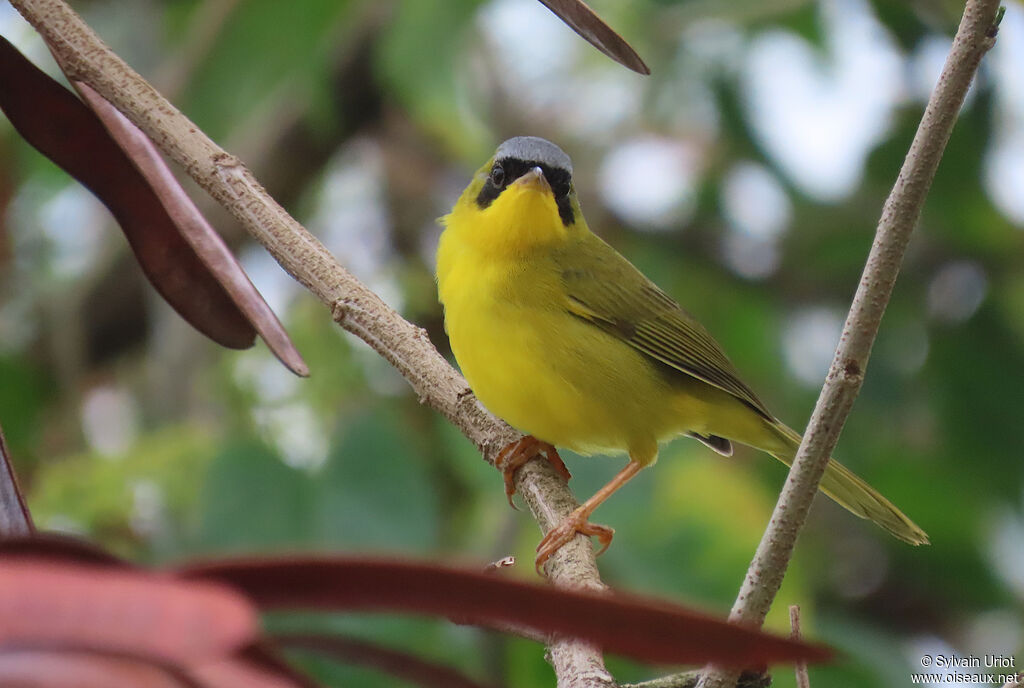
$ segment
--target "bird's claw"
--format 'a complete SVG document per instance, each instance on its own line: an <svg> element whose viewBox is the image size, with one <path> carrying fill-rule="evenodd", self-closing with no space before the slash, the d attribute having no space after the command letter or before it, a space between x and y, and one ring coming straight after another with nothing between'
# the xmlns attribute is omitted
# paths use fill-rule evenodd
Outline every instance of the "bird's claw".
<svg viewBox="0 0 1024 688"><path fill-rule="evenodd" d="M554 446L529 435L507 445L499 453L495 459L494 465L503 475L506 497L511 507L518 510L513 501L513 496L516 491L514 480L515 472L524 464L539 454L543 454L547 460L567 482L572 477Z"/></svg>
<svg viewBox="0 0 1024 688"><path fill-rule="evenodd" d="M535 566L538 573L542 573L543 566L552 555L571 540L577 533L587 536L597 537L601 545L596 555L604 553L611 544L615 530L607 526L590 523L588 519L589 514L579 508L558 525L547 533L537 546L537 556L535 562Z"/></svg>

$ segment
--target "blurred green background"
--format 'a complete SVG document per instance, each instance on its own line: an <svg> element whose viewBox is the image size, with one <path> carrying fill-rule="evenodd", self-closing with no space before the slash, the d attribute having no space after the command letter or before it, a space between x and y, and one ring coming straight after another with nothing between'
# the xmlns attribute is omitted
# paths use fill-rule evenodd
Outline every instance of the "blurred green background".
<svg viewBox="0 0 1024 688"><path fill-rule="evenodd" d="M102 37L214 138L249 164L261 181L355 273L448 351L431 273L440 217L500 140L531 133L555 140L574 158L577 187L591 226L706 323L769 406L792 426L803 428L824 375L882 208L963 10L958 2L602 0L591 4L642 53L654 74L641 78L598 54L534 0L304 0L286 4L273 0L75 2ZM513 553L528 563L540 534L528 515L507 508L498 475L373 352L332 325L327 311L299 287L220 210L204 206L284 323L313 371L308 381L287 374L261 344L246 352L221 351L181 322L145 283L102 205L29 147L0 118L0 417L38 524L85 535L135 559L153 563L247 551L379 551L476 564ZM998 44L985 60L942 163L877 342L865 384L836 454L910 514L932 537L932 546L911 549L819 498L768 626L785 632L788 604L802 605L804 632L841 650L838 662L810 670L814 686L904 686L924 654L1019 654L1024 646L1024 440L1024 79L1024 9L1009 1ZM785 476L782 465L747 450L726 461L691 440L665 447L659 462L601 508L595 520L616 527L616 542L600 561L604 579L615 587L690 602L724 615L733 600ZM415 651L510 688L554 684L540 645L439 622L349 615L315 622ZM0 5L0 32L51 74L57 71L41 42L8 4ZM620 468L620 460L568 457L576 495L587 496ZM375 674L315 664L317 674L334 685L393 686ZM608 658L621 682L652 678L658 670ZM290 628L310 620L279 617L269 623ZM792 686L791 670L779 668L775 685ZM512 574L534 579L531 565Z"/></svg>

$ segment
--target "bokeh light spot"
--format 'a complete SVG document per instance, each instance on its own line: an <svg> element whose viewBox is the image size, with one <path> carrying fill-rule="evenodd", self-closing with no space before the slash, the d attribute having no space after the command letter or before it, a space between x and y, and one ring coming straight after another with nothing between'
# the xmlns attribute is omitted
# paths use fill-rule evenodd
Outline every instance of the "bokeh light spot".
<svg viewBox="0 0 1024 688"><path fill-rule="evenodd" d="M695 185L697 181L699 161L697 153L691 145L670 139L654 137L642 137L626 141L612 149L605 158L599 171L599 184L605 201L609 208L629 223L643 229L666 230L682 225L693 214L695 203Z"/></svg>
<svg viewBox="0 0 1024 688"><path fill-rule="evenodd" d="M932 279L929 285L927 300L929 314L937 320L952 324L964 322L974 314L984 300L988 286L988 281L984 270L976 263L965 261L956 261L943 266Z"/></svg>
<svg viewBox="0 0 1024 688"><path fill-rule="evenodd" d="M842 330L843 318L837 309L821 306L815 306L798 311L789 318L783 330L783 349L787 366L799 381L811 388L820 386L827 372Z"/></svg>
<svg viewBox="0 0 1024 688"><path fill-rule="evenodd" d="M98 454L109 457L117 457L131 448L137 437L139 430L139 421L137 411L137 402L131 394L123 389L105 385L93 388L85 396L81 409L81 421L83 434L89 446Z"/></svg>

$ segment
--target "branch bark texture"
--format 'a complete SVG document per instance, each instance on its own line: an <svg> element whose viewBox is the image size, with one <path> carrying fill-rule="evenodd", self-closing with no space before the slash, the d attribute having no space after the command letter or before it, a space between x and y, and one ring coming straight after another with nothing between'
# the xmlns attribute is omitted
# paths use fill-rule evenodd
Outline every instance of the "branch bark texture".
<svg viewBox="0 0 1024 688"><path fill-rule="evenodd" d="M840 433L861 387L870 353L902 263L903 257L962 103L984 54L994 45L995 20L1000 0L968 0L950 51L895 184L883 208L874 241L824 385L783 490L732 609L730 621L760 628L781 584L799 534ZM711 668L700 682L701 688L726 688L736 685L737 672Z"/></svg>
<svg viewBox="0 0 1024 688"><path fill-rule="evenodd" d="M327 249L270 197L242 162L219 147L109 48L68 5L60 0L12 0L12 4L40 33L71 79L84 82L117 108L226 209L269 251L285 270L327 305L337 323L369 344L409 381L422 403L430 405L461 430L491 464L498 451L521 434L482 408L464 380L431 345L425 331L406 321L337 262ZM545 461L533 460L516 473L516 485L544 533L557 525L579 505L565 483ZM549 656L562 687L569 688L612 688L615 682L605 668L599 651L579 641L556 639L549 646ZM546 566L547 576L557 586L603 590L590 541L579 536L554 555Z"/></svg>
<svg viewBox="0 0 1024 688"><path fill-rule="evenodd" d="M800 609L799 605L791 605L789 608L791 631L791 638L799 641L801 637L800 622ZM795 675L797 688L810 688L807 662L797 662L795 666Z"/></svg>
<svg viewBox="0 0 1024 688"><path fill-rule="evenodd" d="M11 459L2 430L0 430L0 537L14 537L31 535L34 529L30 513L18 486L17 478L13 468Z"/></svg>

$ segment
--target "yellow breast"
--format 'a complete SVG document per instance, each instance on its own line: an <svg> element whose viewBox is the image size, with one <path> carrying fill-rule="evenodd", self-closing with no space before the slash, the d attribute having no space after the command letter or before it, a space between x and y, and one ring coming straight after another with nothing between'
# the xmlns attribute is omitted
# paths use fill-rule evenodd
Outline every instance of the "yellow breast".
<svg viewBox="0 0 1024 688"><path fill-rule="evenodd" d="M466 234L458 216L453 214L439 246L437 272L440 296L445 308L445 321L453 352L472 389L488 409L519 429L552 444L585 453L596 451L632 451L654 460L658 440L679 432L679 418L665 401L672 393L667 382L652 370L652 363L628 345L568 313L559 269L550 258L550 252L538 251L511 255L490 251L464 239Z"/></svg>

